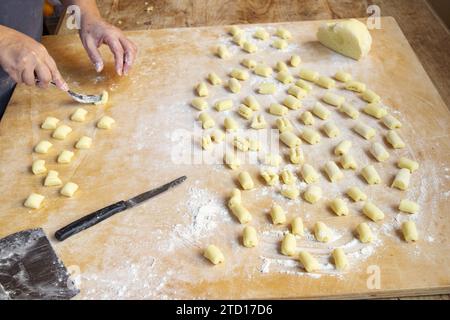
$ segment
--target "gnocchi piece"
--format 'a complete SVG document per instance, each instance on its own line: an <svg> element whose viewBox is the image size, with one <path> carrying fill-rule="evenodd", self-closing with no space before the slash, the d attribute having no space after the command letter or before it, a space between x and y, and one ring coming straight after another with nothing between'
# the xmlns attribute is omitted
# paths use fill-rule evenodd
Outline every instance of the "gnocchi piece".
<svg viewBox="0 0 450 320"><path fill-rule="evenodd" d="M57 162L62 164L66 164L70 163L74 155L74 152L67 150L63 150L59 155L57 159Z"/></svg>
<svg viewBox="0 0 450 320"><path fill-rule="evenodd" d="M276 65L275 69L279 72L286 72L288 71L288 67L285 62L281 61L280 61L276 63Z"/></svg>
<svg viewBox="0 0 450 320"><path fill-rule="evenodd" d="M254 73L262 77L268 77L272 75L273 71L270 67L263 64L258 64L254 69Z"/></svg>
<svg viewBox="0 0 450 320"><path fill-rule="evenodd" d="M303 222L301 217L295 217L291 223L291 232L293 235L302 236L304 235L304 227Z"/></svg>
<svg viewBox="0 0 450 320"><path fill-rule="evenodd" d="M258 39L263 40L263 41L268 39L270 36L270 35L266 30L262 28L258 28L255 32L253 36Z"/></svg>
<svg viewBox="0 0 450 320"><path fill-rule="evenodd" d="M299 118L303 123L305 125L313 125L314 123L314 119L312 113L310 111L306 111L302 113Z"/></svg>
<svg viewBox="0 0 450 320"><path fill-rule="evenodd" d="M284 144L290 148L292 148L298 146L302 143L300 138L295 135L292 131L285 131L280 134L280 139Z"/></svg>
<svg viewBox="0 0 450 320"><path fill-rule="evenodd" d="M208 104L206 100L202 98L198 97L192 100L191 105L195 108L200 111L202 111L208 108Z"/></svg>
<svg viewBox="0 0 450 320"><path fill-rule="evenodd" d="M243 50L247 52L248 53L253 53L258 51L258 47L254 44L248 41L245 41L242 46Z"/></svg>
<svg viewBox="0 0 450 320"><path fill-rule="evenodd" d="M282 160L281 156L277 154L269 153L265 155L264 162L267 165L275 167L279 167L280 164Z"/></svg>
<svg viewBox="0 0 450 320"><path fill-rule="evenodd" d="M348 153L348 152L352 145L352 142L349 140L343 140L335 147L334 152L335 155L340 156Z"/></svg>
<svg viewBox="0 0 450 320"><path fill-rule="evenodd" d="M233 93L239 93L241 89L241 85L239 81L234 78L229 79L229 80L227 85L229 90Z"/></svg>
<svg viewBox="0 0 450 320"><path fill-rule="evenodd" d="M372 185L381 183L381 179L378 173L375 168L372 165L368 165L361 170L361 174L369 185Z"/></svg>
<svg viewBox="0 0 450 320"><path fill-rule="evenodd" d="M31 193L25 201L24 204L25 207L32 209L39 209L45 197L42 195L35 193Z"/></svg>
<svg viewBox="0 0 450 320"><path fill-rule="evenodd" d="M212 72L208 74L208 80L211 84L212 85L220 85L222 84L222 80L216 73Z"/></svg>
<svg viewBox="0 0 450 320"><path fill-rule="evenodd" d="M302 177L304 181L308 184L310 184L316 182L319 178L319 176L317 172L312 166L308 164L304 164L302 167L301 172Z"/></svg>
<svg viewBox="0 0 450 320"><path fill-rule="evenodd" d="M290 59L290 64L292 67L296 67L301 63L301 59L300 56L296 55L292 55Z"/></svg>
<svg viewBox="0 0 450 320"><path fill-rule="evenodd" d="M109 93L107 91L103 90L101 96L101 100L93 103L95 104L93 105L105 105L108 101L109 97Z"/></svg>
<svg viewBox="0 0 450 320"><path fill-rule="evenodd" d="M231 207L237 204L241 204L242 201L241 194L240 190L236 188L235 187L232 191L231 196L228 202L228 206Z"/></svg>
<svg viewBox="0 0 450 320"><path fill-rule="evenodd" d="M249 211L240 203L233 202L231 206L229 202L229 208L233 214L239 221L241 224L245 224L251 221L252 219L252 217Z"/></svg>
<svg viewBox="0 0 450 320"><path fill-rule="evenodd" d="M345 98L342 96L335 94L331 92L327 92L322 98L322 102L323 101L328 104L339 108L345 102Z"/></svg>
<svg viewBox="0 0 450 320"><path fill-rule="evenodd" d="M234 36L233 37L232 41L239 46L242 47L243 45L247 40L244 34L240 33L242 34L237 34Z"/></svg>
<svg viewBox="0 0 450 320"><path fill-rule="evenodd" d="M287 92L288 94L293 96L298 99L304 98L307 94L307 91L297 86L293 85L289 87Z"/></svg>
<svg viewBox="0 0 450 320"><path fill-rule="evenodd" d="M293 129L293 127L291 123L287 117L276 118L276 124L278 129L280 133L282 133L286 131L292 131Z"/></svg>
<svg viewBox="0 0 450 320"><path fill-rule="evenodd" d="M420 209L419 205L415 202L407 199L402 199L400 202L399 206L399 210L403 212L413 214L418 213L419 209Z"/></svg>
<svg viewBox="0 0 450 320"><path fill-rule="evenodd" d="M82 136L77 142L75 145L75 148L78 149L88 149L91 147L92 143L92 138L91 138L87 136Z"/></svg>
<svg viewBox="0 0 450 320"><path fill-rule="evenodd" d="M244 31L239 27L234 25L235 26L233 26L229 29L229 33L233 36L238 35L236 34L240 34Z"/></svg>
<svg viewBox="0 0 450 320"><path fill-rule="evenodd" d="M301 69L299 73L299 77L304 80L306 80L312 82L316 82L319 77L319 73L315 71L308 69Z"/></svg>
<svg viewBox="0 0 450 320"><path fill-rule="evenodd" d="M254 183L250 175L247 171L243 171L239 173L238 178L240 184L243 190L250 190L254 188Z"/></svg>
<svg viewBox="0 0 450 320"><path fill-rule="evenodd" d="M316 259L309 253L305 251L300 251L299 254L299 260L301 263L303 267L308 273L316 271L320 269L320 266Z"/></svg>
<svg viewBox="0 0 450 320"><path fill-rule="evenodd" d="M207 129L211 128L215 126L215 122L208 113L204 112L203 112L198 116L198 120L201 122L202 126L203 129Z"/></svg>
<svg viewBox="0 0 450 320"><path fill-rule="evenodd" d="M44 186L50 187L51 186L60 186L62 183L61 179L59 178L59 174L58 172L53 170L49 170L47 175L44 181Z"/></svg>
<svg viewBox="0 0 450 320"><path fill-rule="evenodd" d="M67 197L72 197L79 188L79 186L75 183L71 182L67 182L60 191L60 194Z"/></svg>
<svg viewBox="0 0 450 320"><path fill-rule="evenodd" d="M236 131L238 129L238 125L236 121L232 118L230 117L226 117L224 120L224 126L227 131Z"/></svg>
<svg viewBox="0 0 450 320"><path fill-rule="evenodd" d="M380 119L387 115L387 110L379 105L378 103L369 103L363 108L363 112L375 118Z"/></svg>
<svg viewBox="0 0 450 320"><path fill-rule="evenodd" d="M357 226L356 231L358 235L359 240L363 243L369 243L373 241L373 237L372 232L367 223L363 222L364 223L361 223Z"/></svg>
<svg viewBox="0 0 450 320"><path fill-rule="evenodd" d="M238 112L239 115L245 119L248 120L253 117L253 110L245 105L243 104L242 103L239 107Z"/></svg>
<svg viewBox="0 0 450 320"><path fill-rule="evenodd" d="M235 170L239 168L241 163L239 159L234 153L235 152L226 152L224 155L224 164L226 164L231 170Z"/></svg>
<svg viewBox="0 0 450 320"><path fill-rule="evenodd" d="M301 133L300 136L300 137L311 145L319 143L321 139L319 133L313 129L309 128L304 128Z"/></svg>
<svg viewBox="0 0 450 320"><path fill-rule="evenodd" d="M278 73L276 77L277 80L284 84L288 84L293 82L294 80L293 76L287 71L282 71Z"/></svg>
<svg viewBox="0 0 450 320"><path fill-rule="evenodd" d="M251 59L246 58L241 61L241 65L242 65L249 69L253 69L257 66L257 62L256 61Z"/></svg>
<svg viewBox="0 0 450 320"><path fill-rule="evenodd" d="M83 122L86 120L86 116L88 112L88 111L82 108L77 108L73 114L71 116L71 120L77 122Z"/></svg>
<svg viewBox="0 0 450 320"><path fill-rule="evenodd" d="M328 137L331 138L337 137L340 133L340 131L338 127L332 121L328 121L322 126L323 130Z"/></svg>
<svg viewBox="0 0 450 320"><path fill-rule="evenodd" d="M288 186L284 186L281 190L281 194L285 197L289 199L294 200L298 198L300 193L300 190L294 185L290 185Z"/></svg>
<svg viewBox="0 0 450 320"><path fill-rule="evenodd" d="M345 83L351 80L352 80L352 75L346 72L342 71L338 71L334 76L335 79L341 82L343 82Z"/></svg>
<svg viewBox="0 0 450 320"><path fill-rule="evenodd" d="M249 76L248 72L242 69L241 69L236 68L231 71L230 76L238 80L244 81L248 79L249 77Z"/></svg>
<svg viewBox="0 0 450 320"><path fill-rule="evenodd" d="M258 241L257 232L255 228L251 226L245 226L243 232L243 244L245 247L250 248L254 247L258 245Z"/></svg>
<svg viewBox="0 0 450 320"><path fill-rule="evenodd" d="M319 221L315 223L314 230L315 237L317 241L322 242L329 242L331 239L332 235L330 230L326 225L326 224L320 221Z"/></svg>
<svg viewBox="0 0 450 320"><path fill-rule="evenodd" d="M263 82L259 85L258 89L258 93L261 94L267 95L270 94L274 94L276 91L276 87L274 83L267 82Z"/></svg>
<svg viewBox="0 0 450 320"><path fill-rule="evenodd" d="M256 130L263 129L267 127L267 123L263 115L261 114L259 114L254 117L251 124L251 128L256 129Z"/></svg>
<svg viewBox="0 0 450 320"><path fill-rule="evenodd" d="M249 150L252 151L260 151L261 149L261 145L260 141L259 141L255 139L248 139L249 145Z"/></svg>
<svg viewBox="0 0 450 320"><path fill-rule="evenodd" d="M344 170L356 170L358 166L355 159L354 158L351 154L347 153L348 154L343 155L339 158L339 162Z"/></svg>
<svg viewBox="0 0 450 320"><path fill-rule="evenodd" d="M370 152L377 161L382 162L386 161L389 157L389 153L386 150L381 144L376 142L371 145Z"/></svg>
<svg viewBox="0 0 450 320"><path fill-rule="evenodd" d="M309 83L306 81L302 79L300 79L295 82L295 85L303 89L307 92L310 92L313 88L313 86Z"/></svg>
<svg viewBox="0 0 450 320"><path fill-rule="evenodd" d="M269 113L273 115L282 116L286 115L288 112L288 108L280 104L276 103L271 103L269 107Z"/></svg>
<svg viewBox="0 0 450 320"><path fill-rule="evenodd" d="M290 256L294 256L296 252L296 239L294 235L289 233L287 233L284 237L281 243L281 252L283 255Z"/></svg>
<svg viewBox="0 0 450 320"><path fill-rule="evenodd" d="M359 112L354 106L349 103L346 102L342 104L340 108L338 108L338 111L342 112L349 116L349 117L353 119L357 119L359 116Z"/></svg>
<svg viewBox="0 0 450 320"><path fill-rule="evenodd" d="M347 216L349 212L348 208L344 200L340 198L336 198L332 200L330 204L330 207L334 213L338 216Z"/></svg>
<svg viewBox="0 0 450 320"><path fill-rule="evenodd" d="M225 138L225 134L220 130L216 130L210 134L211 141L215 143L219 143L223 141Z"/></svg>
<svg viewBox="0 0 450 320"><path fill-rule="evenodd" d="M413 172L419 168L419 164L416 162L412 160L405 157L402 157L398 160L397 165L400 168L404 168L410 170L411 174Z"/></svg>
<svg viewBox="0 0 450 320"><path fill-rule="evenodd" d="M50 117L52 116L48 117L47 117L41 125L41 128L44 129L48 130L52 130L56 129L57 125L58 124L60 120L54 117Z"/></svg>
<svg viewBox="0 0 450 320"><path fill-rule="evenodd" d="M405 147L405 143L403 141L397 133L397 132L393 130L389 130L387 134L386 135L386 139L389 144L395 149L401 149Z"/></svg>
<svg viewBox="0 0 450 320"><path fill-rule="evenodd" d="M313 204L320 200L322 196L322 190L319 186L311 185L306 190L303 195L305 200L310 203Z"/></svg>
<svg viewBox="0 0 450 320"><path fill-rule="evenodd" d="M283 105L284 105L290 109L295 110L299 109L301 106L301 101L294 97L295 96L287 95L285 99L283 101Z"/></svg>
<svg viewBox="0 0 450 320"><path fill-rule="evenodd" d="M224 100L220 100L215 103L214 108L219 112L228 110L232 108L233 106L233 101L230 99L226 99Z"/></svg>
<svg viewBox="0 0 450 320"><path fill-rule="evenodd" d="M357 123L353 128L354 131L367 140L369 140L375 136L376 134L376 130L367 125L361 122L357 122Z"/></svg>
<svg viewBox="0 0 450 320"><path fill-rule="evenodd" d="M272 44L273 47L277 49L282 50L286 48L287 48L288 44L289 43L285 40L281 39L276 39Z"/></svg>
<svg viewBox="0 0 450 320"><path fill-rule="evenodd" d="M245 152L249 150L249 144L248 140L244 138L239 136L235 136L233 140L233 145L239 150Z"/></svg>
<svg viewBox="0 0 450 320"><path fill-rule="evenodd" d="M296 146L298 147L290 148L289 153L289 158L292 164L303 164L305 160L303 151L301 150L300 146Z"/></svg>
<svg viewBox="0 0 450 320"><path fill-rule="evenodd" d="M319 76L315 84L326 89L334 88L336 84L334 80L332 78L324 76Z"/></svg>
<svg viewBox="0 0 450 320"><path fill-rule="evenodd" d="M345 88L345 89L356 92L361 93L365 91L366 90L366 86L364 83L357 81L350 81L346 83Z"/></svg>
<svg viewBox="0 0 450 320"><path fill-rule="evenodd" d="M295 181L295 177L293 173L289 170L287 169L283 169L280 174L281 179L284 184L289 185L293 184Z"/></svg>
<svg viewBox="0 0 450 320"><path fill-rule="evenodd" d="M211 148L213 144L212 143L212 139L210 135L206 135L202 137L201 142L202 149L207 150Z"/></svg>
<svg viewBox="0 0 450 320"><path fill-rule="evenodd" d="M407 190L409 186L411 173L408 169L403 168L399 170L399 171L395 177L391 186L400 190Z"/></svg>
<svg viewBox="0 0 450 320"><path fill-rule="evenodd" d="M38 175L46 172L47 170L45 166L45 160L34 160L31 169L34 175Z"/></svg>
<svg viewBox="0 0 450 320"><path fill-rule="evenodd" d="M347 269L348 265L348 261L344 251L342 248L334 248L332 252L333 259L337 270L343 270Z"/></svg>
<svg viewBox="0 0 450 320"><path fill-rule="evenodd" d="M261 175L264 180L268 186L272 186L276 185L279 181L279 177L277 173L272 170L263 170L262 172L261 170Z"/></svg>
<svg viewBox="0 0 450 320"><path fill-rule="evenodd" d="M384 213L376 206L371 202L367 201L364 205L362 209L364 214L373 221L376 222L381 220L384 219Z"/></svg>
<svg viewBox="0 0 450 320"><path fill-rule="evenodd" d="M59 140L63 140L72 132L72 128L64 124L56 128L52 135L52 137Z"/></svg>
<svg viewBox="0 0 450 320"><path fill-rule="evenodd" d="M280 206L276 204L272 206L270 213L271 218L274 225L283 224L286 222L286 216L284 211L281 206Z"/></svg>
<svg viewBox="0 0 450 320"><path fill-rule="evenodd" d="M217 56L221 58L222 59L227 59L231 57L231 54L226 46L222 45L220 45L216 48L216 52Z"/></svg>
<svg viewBox="0 0 450 320"><path fill-rule="evenodd" d="M279 38L288 40L292 38L291 32L286 29L282 27L278 27L275 33L275 35Z"/></svg>
<svg viewBox="0 0 450 320"><path fill-rule="evenodd" d="M376 103L380 102L381 99L379 95L378 95L374 92L371 90L365 90L362 94L362 96L361 96L363 100L369 103Z"/></svg>
<svg viewBox="0 0 450 320"><path fill-rule="evenodd" d="M353 186L348 189L346 193L354 202L364 201L367 200L367 195L357 187L355 186Z"/></svg>
<svg viewBox="0 0 450 320"><path fill-rule="evenodd" d="M407 221L402 223L402 231L405 241L410 242L414 242L418 240L418 234L415 222L413 221Z"/></svg>
<svg viewBox="0 0 450 320"><path fill-rule="evenodd" d="M196 87L196 91L198 96L200 97L204 97L208 96L209 93L208 88L205 82L200 82Z"/></svg>
<svg viewBox="0 0 450 320"><path fill-rule="evenodd" d="M244 104L254 111L258 111L260 109L260 105L259 103L254 96L250 95L251 96L247 96L243 101Z"/></svg>
<svg viewBox="0 0 450 320"><path fill-rule="evenodd" d="M324 168L324 172L325 171L330 181L331 182L335 182L342 179L344 176L342 172L339 168L334 161L329 161L325 164Z"/></svg>
<svg viewBox="0 0 450 320"><path fill-rule="evenodd" d="M97 127L101 129L105 129L107 130L112 128L112 126L115 122L116 121L112 118L108 116L103 116L97 123Z"/></svg>
<svg viewBox="0 0 450 320"><path fill-rule="evenodd" d="M220 249L214 245L209 245L205 250L203 254L205 258L209 260L212 264L216 265L220 263L223 263L225 260L224 256Z"/></svg>
<svg viewBox="0 0 450 320"><path fill-rule="evenodd" d="M382 119L382 123L388 128L394 130L392 129L396 129L401 128L402 125L400 121L391 115L390 114L386 114Z"/></svg>
<svg viewBox="0 0 450 320"><path fill-rule="evenodd" d="M324 106L319 102L316 102L314 106L311 110L311 112L319 118L323 120L329 119L328 118L330 114L330 111Z"/></svg>

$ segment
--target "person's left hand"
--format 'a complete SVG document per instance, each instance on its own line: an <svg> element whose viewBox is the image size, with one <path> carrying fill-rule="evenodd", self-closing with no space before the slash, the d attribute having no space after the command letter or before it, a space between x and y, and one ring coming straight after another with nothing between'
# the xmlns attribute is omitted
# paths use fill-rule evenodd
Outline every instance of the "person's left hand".
<svg viewBox="0 0 450 320"><path fill-rule="evenodd" d="M98 49L103 44L108 45L114 56L115 62L115 68L118 75L127 75L137 55L137 48L135 44L124 35L122 31L114 26L107 23L98 16L84 14L81 20L80 38L90 58L94 65L97 72L101 72L104 66L103 60Z"/></svg>

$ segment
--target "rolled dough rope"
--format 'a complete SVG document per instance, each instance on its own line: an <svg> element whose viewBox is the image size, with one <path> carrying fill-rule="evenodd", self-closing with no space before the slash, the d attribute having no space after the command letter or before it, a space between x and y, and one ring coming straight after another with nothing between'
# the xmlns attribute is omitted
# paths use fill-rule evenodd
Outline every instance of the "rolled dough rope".
<svg viewBox="0 0 450 320"><path fill-rule="evenodd" d="M223 254L219 248L214 245L209 245L204 251L204 257L209 260L212 264L216 265L225 261L225 258Z"/></svg>

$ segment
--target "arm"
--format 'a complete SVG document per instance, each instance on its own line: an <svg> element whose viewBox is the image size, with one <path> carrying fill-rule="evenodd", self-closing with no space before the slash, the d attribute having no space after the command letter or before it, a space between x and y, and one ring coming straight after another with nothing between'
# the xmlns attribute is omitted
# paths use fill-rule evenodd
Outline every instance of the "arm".
<svg viewBox="0 0 450 320"><path fill-rule="evenodd" d="M92 62L95 66L96 71L99 72L103 69L104 64L98 48L103 44L108 45L114 56L116 72L120 75L127 74L133 63L137 53L137 46L125 36L121 30L105 22L101 17L95 0L63 0L64 6L75 5L79 6L81 14L81 21L80 38Z"/></svg>

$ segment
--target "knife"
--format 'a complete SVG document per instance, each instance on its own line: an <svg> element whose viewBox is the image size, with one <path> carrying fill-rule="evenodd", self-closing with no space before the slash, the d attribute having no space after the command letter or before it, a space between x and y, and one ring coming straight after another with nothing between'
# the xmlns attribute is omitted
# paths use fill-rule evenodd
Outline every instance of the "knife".
<svg viewBox="0 0 450 320"><path fill-rule="evenodd" d="M187 178L185 175L159 187L138 195L128 200L122 200L106 207L98 210L73 222L55 232L55 237L57 240L62 241L86 229L91 227L108 218L118 213L135 206L142 202L152 198L184 182Z"/></svg>

